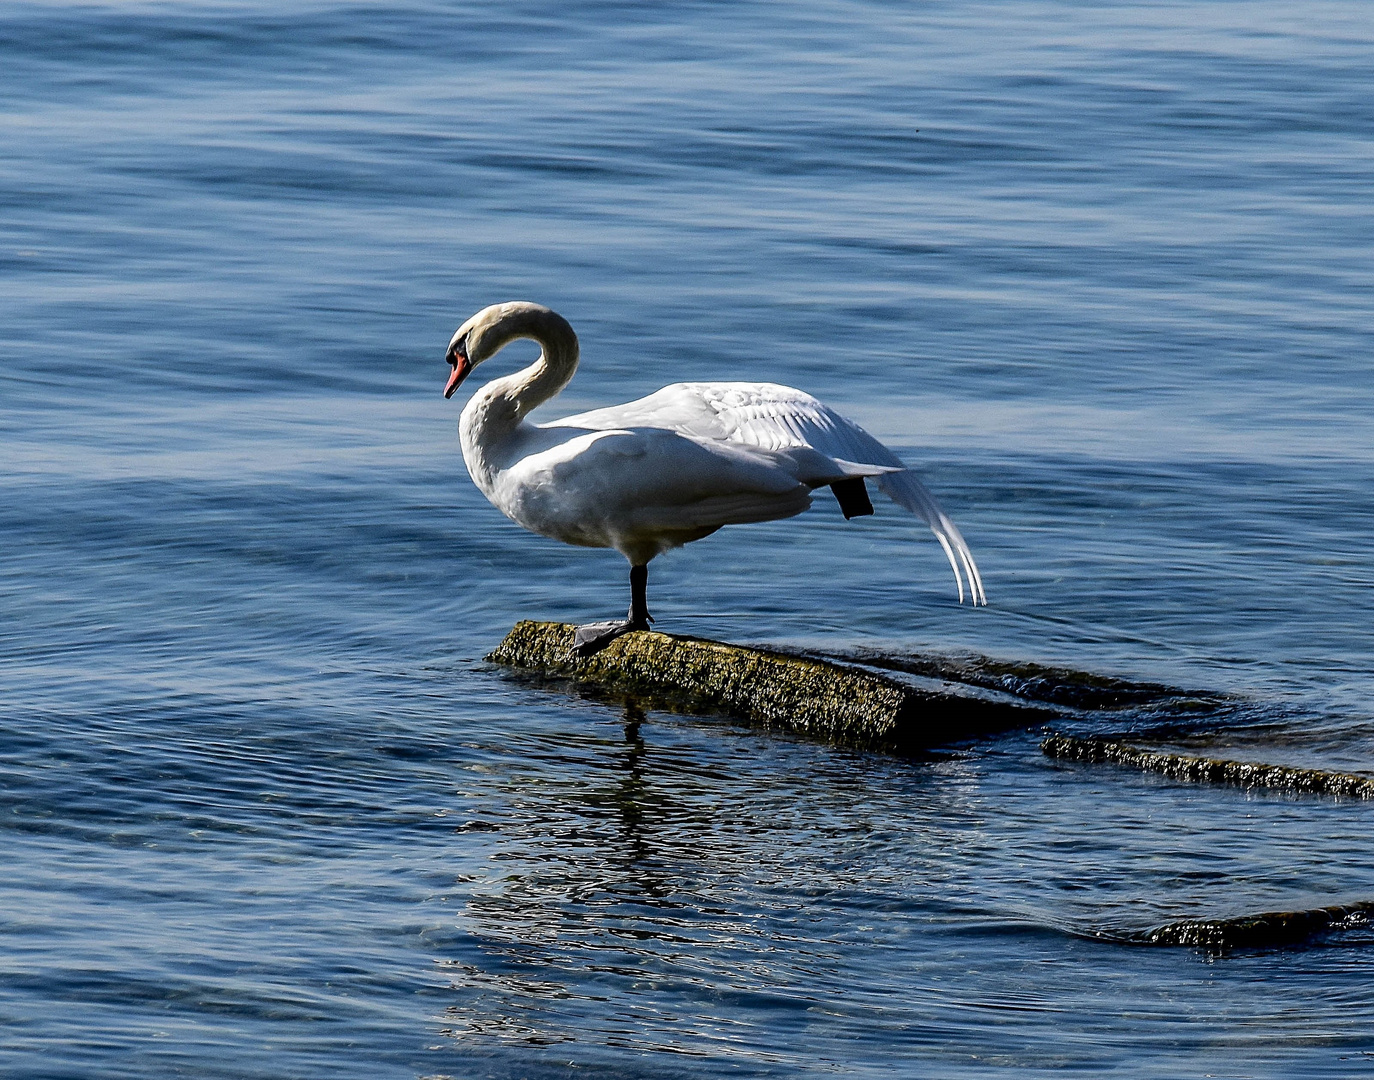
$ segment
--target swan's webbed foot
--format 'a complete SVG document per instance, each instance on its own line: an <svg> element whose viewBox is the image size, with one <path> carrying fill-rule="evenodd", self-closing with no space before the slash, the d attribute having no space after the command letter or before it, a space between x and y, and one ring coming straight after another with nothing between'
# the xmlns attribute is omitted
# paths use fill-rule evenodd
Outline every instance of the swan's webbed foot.
<svg viewBox="0 0 1374 1080"><path fill-rule="evenodd" d="M608 621L582 625L575 628L573 654L579 657L588 657L602 650L618 637L628 632L651 629L647 618L643 621L628 619L620 621Z"/></svg>
<svg viewBox="0 0 1374 1080"><path fill-rule="evenodd" d="M632 566L630 572L632 600L630 609L625 620L587 624L576 627L572 652L576 657L588 657L600 651L621 635L634 631L649 630L652 619L647 610L646 590L647 586L647 565Z"/></svg>

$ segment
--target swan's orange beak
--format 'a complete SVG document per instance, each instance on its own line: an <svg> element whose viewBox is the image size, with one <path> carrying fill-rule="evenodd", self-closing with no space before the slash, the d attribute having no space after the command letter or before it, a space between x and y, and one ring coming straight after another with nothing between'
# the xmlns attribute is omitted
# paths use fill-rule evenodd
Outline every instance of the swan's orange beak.
<svg viewBox="0 0 1374 1080"><path fill-rule="evenodd" d="M445 387L444 394L445 399L449 399L472 369L473 365L462 349L462 344L458 343L450 349L446 359L453 369Z"/></svg>

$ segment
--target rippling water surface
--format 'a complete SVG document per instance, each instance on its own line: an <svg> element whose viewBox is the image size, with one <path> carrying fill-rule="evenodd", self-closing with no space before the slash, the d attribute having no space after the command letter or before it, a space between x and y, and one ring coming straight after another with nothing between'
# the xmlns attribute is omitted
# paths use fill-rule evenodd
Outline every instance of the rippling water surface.
<svg viewBox="0 0 1374 1080"><path fill-rule="evenodd" d="M1073 714L1060 728L1165 734L1215 753L1360 771L1374 769L1371 298L1374 22L1365 3L926 3L554 4L8 4L0 15L0 329L0 701L0 927L0 1069L14 1077L340 1077L1205 1075L1350 1077L1374 1070L1367 934L1226 955L1123 946L1113 938L1173 920L1374 899L1374 807L1348 801L1198 788L1124 771L1046 761L1031 730L903 761L561 692L515 679L481 660L517 617L593 620L624 609L623 560L525 535L486 504L464 475L441 355L453 327L485 303L528 297L564 312L582 336L583 368L556 410L622 401L683 378L777 380L815 392L917 463L977 552L992 605L960 608L939 547L890 505L847 525L830 502L793 521L729 530L654 563L651 600L660 628L833 651L992 657L1207 691L1223 704L1175 716L1166 706Z"/></svg>

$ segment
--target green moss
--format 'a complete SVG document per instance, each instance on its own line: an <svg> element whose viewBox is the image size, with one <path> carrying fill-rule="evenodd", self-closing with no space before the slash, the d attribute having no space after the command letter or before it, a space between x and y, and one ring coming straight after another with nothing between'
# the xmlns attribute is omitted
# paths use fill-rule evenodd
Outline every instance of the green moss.
<svg viewBox="0 0 1374 1080"><path fill-rule="evenodd" d="M691 711L725 712L759 724L844 744L902 751L952 742L990 731L1044 722L1048 717L1043 710L972 698L928 692L865 670L817 659L699 639L648 632L627 633L593 656L581 659L572 653L574 626L526 621L517 624L488 660L608 690L642 694Z"/></svg>

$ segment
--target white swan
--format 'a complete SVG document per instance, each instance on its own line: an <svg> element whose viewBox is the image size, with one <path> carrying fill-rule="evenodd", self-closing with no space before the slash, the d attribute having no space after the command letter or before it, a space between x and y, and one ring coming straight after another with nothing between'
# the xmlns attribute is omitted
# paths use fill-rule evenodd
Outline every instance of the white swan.
<svg viewBox="0 0 1374 1080"><path fill-rule="evenodd" d="M527 530L574 545L616 548L631 562L632 603L626 620L578 627L576 648L590 654L629 630L648 629L647 564L658 554L709 535L724 525L775 520L805 511L816 487L831 486L846 518L873 513L863 482L870 476L889 497L927 522L950 560L962 602L966 575L973 604L987 604L981 578L965 539L925 487L892 452L857 426L802 391L769 383L677 383L642 399L541 424L524 421L534 408L557 395L571 379L578 365L579 345L569 322L548 308L531 302L490 305L467 320L453 335L445 357L452 368L444 393L448 399L474 367L514 340L528 337L541 345L541 356L525 369L486 384L469 400L459 419L462 452L472 480L494 506Z"/></svg>

